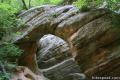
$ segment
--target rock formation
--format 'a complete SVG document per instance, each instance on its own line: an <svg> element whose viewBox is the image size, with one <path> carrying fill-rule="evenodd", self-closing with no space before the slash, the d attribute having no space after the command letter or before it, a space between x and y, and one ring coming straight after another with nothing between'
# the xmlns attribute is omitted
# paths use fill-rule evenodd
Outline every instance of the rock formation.
<svg viewBox="0 0 120 80"><path fill-rule="evenodd" d="M39 67L44 69L54 65L61 62L62 61L68 58L69 56L70 58L69 48L68 44L63 40L60 38L56 36L49 34L44 36L39 40L38 45L39 48L37 49L39 50L37 54L37 58Z"/></svg>
<svg viewBox="0 0 120 80"><path fill-rule="evenodd" d="M22 48L25 52L21 58L20 57L20 62L25 62L25 64L20 64L23 65L28 66L32 71L36 72L38 66L36 62L36 53L38 48L37 43L41 37L42 37L47 34L52 34L61 38L66 41L69 45L70 46L70 50L69 50L75 61L79 66L80 70L76 69L78 72L71 73L71 70L69 73L69 69L68 70L69 75L66 76L66 80L69 79L67 76L77 76L82 73L86 74L87 79L90 80L92 76L105 76L103 75L110 76L119 76L120 74L120 67L119 69L120 63L120 51L119 46L120 38L119 33L120 35L120 25L113 25L114 23L114 18L113 14L109 11L105 9L100 9L92 10L85 12L81 12L75 7L71 5L63 6L59 6L45 5L39 7L30 9L19 15L19 16L25 23L25 25L18 30L21 34L22 35L18 35L14 38L14 42ZM62 62L47 69L46 68L47 73L44 72L45 76L50 78L54 76L56 80L58 80L54 73L56 73L56 75L59 75L55 72L59 71L56 69L65 70L59 65L64 63L64 61ZM68 71L65 69L66 71L60 72L60 78L63 77L61 73L64 73ZM68 69L70 67L66 66L68 63L64 65L62 65L62 67L64 66ZM74 64L71 64L72 68L73 70L74 68ZM120 18L119 14L116 18Z"/></svg>
<svg viewBox="0 0 120 80"><path fill-rule="evenodd" d="M51 80L65 80L69 77L68 76L74 77L72 78L77 78L77 77L71 75L75 75L73 74L78 73L79 74L81 71L79 66L75 63L74 59L70 58L71 59L68 59L54 66L47 69L44 69L42 70L43 74ZM78 75L81 76L80 78L79 76L79 78L84 79L86 78L82 76L83 74ZM74 79L76 80L78 79Z"/></svg>
<svg viewBox="0 0 120 80"><path fill-rule="evenodd" d="M10 80L46 80L44 76L43 78L43 75L37 75L35 74L30 70L26 67L20 66L18 68L17 66L14 70L13 75L12 75Z"/></svg>

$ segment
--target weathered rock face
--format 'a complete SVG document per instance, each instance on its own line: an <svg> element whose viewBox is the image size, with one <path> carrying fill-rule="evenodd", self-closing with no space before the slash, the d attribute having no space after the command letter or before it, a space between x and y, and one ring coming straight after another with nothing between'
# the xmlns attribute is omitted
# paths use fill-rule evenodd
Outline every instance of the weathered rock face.
<svg viewBox="0 0 120 80"><path fill-rule="evenodd" d="M70 74L66 77L63 79L61 80L86 80L86 76L84 74L80 73L72 73Z"/></svg>
<svg viewBox="0 0 120 80"><path fill-rule="evenodd" d="M70 58L69 48L68 44L63 40L60 38L56 36L49 34L44 36L39 40L38 44L39 50L37 54L37 56L39 68L44 68L44 69L54 65L61 62L62 61L68 58L69 56Z"/></svg>
<svg viewBox="0 0 120 80"><path fill-rule="evenodd" d="M75 7L71 5L66 5L68 6L61 6L63 7L55 6L42 6L35 8L29 10L23 13L19 16L23 21L24 19L25 24L24 27L19 30L20 33L21 31L21 35L17 35L14 40L15 40L15 41L20 43L24 42L28 41L27 42L39 40L42 36L46 34L50 34L50 33L60 37L63 39L67 40L68 38L80 28L84 25L95 19L104 15L108 13L109 12L103 9L100 9L87 12L83 12L79 13L81 11Z"/></svg>
<svg viewBox="0 0 120 80"><path fill-rule="evenodd" d="M110 14L109 14L92 21L81 28L75 33L72 35L70 39L69 38L71 45L72 43L71 49L72 49L74 53L72 54L74 55L76 60L81 67L81 68L89 78L90 80L91 76L118 76L120 75L119 68L116 66L119 66L119 52L120 50L118 49L119 47L120 35L119 37L120 29L119 25L117 26L113 26L111 23ZM114 69L115 68L117 69Z"/></svg>
<svg viewBox="0 0 120 80"><path fill-rule="evenodd" d="M71 80L75 79L73 78L78 78L76 77L75 76L74 74L78 75L75 73L78 73L80 75L78 77L82 79L85 79L85 76L82 74L80 74L81 70L80 69L80 68L75 62L72 58L70 59L68 59L54 66L47 69L42 70L43 74L47 77L52 80L67 80L69 77L67 76L71 76L73 79L69 79Z"/></svg>
<svg viewBox="0 0 120 80"><path fill-rule="evenodd" d="M14 70L13 68L14 72L13 75L12 75L10 80L48 80L41 74L42 75L38 75L34 74L31 70L30 71L27 67L20 66L16 67Z"/></svg>
<svg viewBox="0 0 120 80"><path fill-rule="evenodd" d="M88 80L92 79L91 78L91 76L103 76L106 74L107 76L111 75L115 76L119 76L120 74L120 67L119 69L120 63L120 51L119 46L120 40L120 25L113 26L111 22L113 22L112 20L112 16L111 12L107 11L108 10L102 9L93 10L86 12L81 12L76 8L73 6L69 5L67 6L61 6L63 7L57 6L43 6L31 9L27 11L20 15L20 18L25 21L25 26L19 30L22 34L17 37L16 36L15 42L21 44L22 46L25 42L29 43L38 41L43 35L48 34L52 34L56 36L60 37L69 43L71 53L76 62L78 63L81 69L81 71L76 68L76 69L74 73L79 73L79 71L86 74ZM59 64L49 68L45 74L46 75L51 78L51 74L53 79L53 77L57 80L61 79L66 78L66 80L70 78L66 77L68 76L64 77L62 75L62 73L66 73L68 68L70 67L66 66L68 67L65 66L67 69L62 68L57 65L61 66ZM24 55L24 59L25 59L29 56L33 56L29 50L25 48L26 54L28 55ZM60 68L60 70L67 70L64 72L60 72L60 74L56 72ZM36 50L32 52L35 56L35 54L37 50ZM30 65L29 61L25 64ZM68 73L72 73L71 71L68 70ZM31 58L32 61L35 58ZM50 58L51 62L54 58L52 59ZM72 64L71 64L71 66L76 66ZM54 76L52 75L56 75L54 73L58 76ZM77 75L78 77L78 74L74 74ZM77 69L78 72L76 72ZM119 15L118 18L120 17ZM62 64L65 62L61 63Z"/></svg>
<svg viewBox="0 0 120 80"><path fill-rule="evenodd" d="M24 50L24 55L23 53L19 60L18 64L22 66L26 66L32 70L33 72L38 73L38 67L36 58L37 44L33 42L28 43L30 42L26 43L28 42L22 44L18 44L21 49Z"/></svg>

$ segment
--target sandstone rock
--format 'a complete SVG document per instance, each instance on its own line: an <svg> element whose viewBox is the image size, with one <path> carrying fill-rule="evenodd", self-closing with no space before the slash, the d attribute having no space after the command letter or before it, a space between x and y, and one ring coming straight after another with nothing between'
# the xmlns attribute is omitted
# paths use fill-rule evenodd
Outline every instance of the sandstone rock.
<svg viewBox="0 0 120 80"><path fill-rule="evenodd" d="M48 80L41 74L42 75L37 75L35 74L30 70L26 67L22 66L18 66L15 68L10 80Z"/></svg>
<svg viewBox="0 0 120 80"><path fill-rule="evenodd" d="M58 64L43 71L45 75L51 79L59 80L62 79L70 73L78 73L82 72L86 74L88 80L90 79L92 75L98 76L102 76L106 74L109 75L113 75L118 76L120 75L119 68L119 58L120 60L119 53L119 43L120 35L119 37L120 31L120 25L113 26L111 23L112 21L113 23L112 18L113 15L108 11L104 9L99 9L81 13L78 9L73 6L69 5L65 6L45 6L37 8L36 12L36 8L29 10L19 16L25 21L25 23L24 27L17 31L21 32L21 35L17 36L15 40L15 42L20 44L23 45L27 42L30 44L31 42L36 43L36 41L40 39L43 35L48 34L52 34L56 36L60 37L69 43L71 53L81 68L81 70L77 70L79 69L74 66L77 65L72 63L74 62L70 60L62 61L64 62ZM26 53L24 57L26 64L27 65L31 65L28 60L25 60L28 58L34 62L35 58L32 57L35 56L36 50L30 50L31 47L27 44L25 48ZM50 63L56 61L55 57L50 58L44 63ZM68 68L67 64L68 65L70 66ZM62 71L65 70L67 71Z"/></svg>
<svg viewBox="0 0 120 80"><path fill-rule="evenodd" d="M70 55L69 51L69 47L67 43L65 41L58 37L50 34L44 36L39 40L38 45L39 47L40 45L39 50L37 54L38 64L40 68L45 68L56 64L64 60L69 57L71 57L68 55Z"/></svg>
<svg viewBox="0 0 120 80"><path fill-rule="evenodd" d="M86 80L86 76L84 74L78 73L73 73L71 74L70 74L66 77L63 79L61 80Z"/></svg>
<svg viewBox="0 0 120 80"><path fill-rule="evenodd" d="M18 64L21 66L26 66L31 70L36 73L38 72L38 66L36 57L37 45L36 43L32 42L28 42L21 44L17 44L20 48L20 49L24 50L24 52L19 59Z"/></svg>
<svg viewBox="0 0 120 80"><path fill-rule="evenodd" d="M86 24L93 20L106 14L108 14L108 11L103 9L100 9L87 12L79 13L79 9L71 5L66 5L68 6L61 6L63 7L57 6L58 7L54 6L44 6L31 9L19 15L21 16L19 16L23 21L24 19L25 24L23 28L21 28L18 30L21 34L16 36L14 39L14 41L18 43L27 41L34 41L38 40L45 34L55 34L55 35L60 37L66 40L75 32L81 27Z"/></svg>
<svg viewBox="0 0 120 80"><path fill-rule="evenodd" d="M72 73L80 73L81 72L80 67L76 64L72 58L70 59L68 59L58 64L47 69L43 69L42 71L44 75L48 78L52 80L62 80L66 77Z"/></svg>
<svg viewBox="0 0 120 80"><path fill-rule="evenodd" d="M74 8L73 6L69 5L67 6L58 7L52 6L44 6L31 9L19 15L19 16L25 23L26 24L17 31L22 34L15 36L16 37L12 40L14 40L13 42L20 46L20 48L24 50L25 51L24 55L22 55L19 61L21 66L22 65L29 67L33 72L34 69L34 73L37 69L37 66L35 61L36 59L36 54L37 50L36 48L37 46L31 48L32 44L30 43L32 43L36 44L37 40L38 40L44 35L48 33L52 33L52 35L55 31L56 24L57 24L59 23L55 23L53 26L52 24L54 20L57 16L63 14L61 13L65 13L71 9ZM35 64L36 65L31 65L31 64Z"/></svg>
<svg viewBox="0 0 120 80"><path fill-rule="evenodd" d="M108 14L108 11L107 11L103 9L98 9L100 10L95 10L87 12L79 13L77 11L77 14L73 16L68 18L60 23L56 29L55 33L56 35L61 37L66 40L67 39L80 28L84 26L86 24L97 18L98 18L106 14Z"/></svg>
<svg viewBox="0 0 120 80"><path fill-rule="evenodd" d="M81 72L85 72L87 74L88 80L91 79L92 76L116 76L120 75L119 70L119 68L114 69L113 67L118 66L119 64L119 55L116 50L118 48L120 36L119 37L120 29L119 25L115 26L114 27L111 23L111 19L110 14L108 15L105 15L105 16L97 19L93 21L92 21L81 28L75 33L72 35L70 39L69 39L71 44L71 48L73 52L75 59L80 66L83 71ZM109 57L112 55L117 55L117 60L115 56ZM117 62L114 64L112 63ZM108 17L104 17L106 16L107 16ZM119 49L118 52L119 54ZM117 61L118 59L118 63Z"/></svg>
<svg viewBox="0 0 120 80"><path fill-rule="evenodd" d="M87 54L93 50L96 50L92 48L96 48L97 46L95 47L93 46L97 44L92 44L92 41L96 40L96 38L101 37L99 36L104 35L102 34L108 30L108 29L112 27L110 23L111 23L111 22L108 16L107 17L105 16L102 17L94 20L82 27L75 33L71 36L69 40L70 44L73 44L71 45L71 49L72 49L76 51L78 49L80 49L84 47L88 47L89 44L87 43L91 43L90 50L89 48L85 48L89 50L83 50L86 51ZM76 55L75 53L74 55ZM74 48L76 49L73 49Z"/></svg>
<svg viewBox="0 0 120 80"><path fill-rule="evenodd" d="M120 40L117 41L110 44L112 46L108 46L104 48L98 49L98 51L96 51L92 54L94 54L91 58L90 60L92 61L89 61L95 65L93 67L89 67L89 68L85 70L85 73L88 77L89 78L92 76L106 76L104 75L109 76L114 76L112 77L119 76L120 75L120 71L119 73L120 68L117 66L120 66L120 62L119 64L120 59L120 55L119 52L120 54L120 49L119 44ZM93 58L97 60L95 61L94 63ZM98 54L100 55L97 55Z"/></svg>
<svg viewBox="0 0 120 80"><path fill-rule="evenodd" d="M53 25L52 24L55 18L62 14L67 12L68 11L72 8L74 8L73 6L69 5L68 6L56 7L47 6L47 9L46 6L41 7L32 9L29 11L29 10L25 12L26 13L20 15L20 17L23 21L24 19L25 24L23 28L20 28L19 33L20 31L21 35L17 35L14 40L14 41L18 43L19 42L31 41L35 41L39 39L45 34L50 33L54 33L56 26L58 23L57 23ZM38 9L37 13L35 13L36 9ZM41 9L39 10L43 9L42 14L41 11L38 10Z"/></svg>

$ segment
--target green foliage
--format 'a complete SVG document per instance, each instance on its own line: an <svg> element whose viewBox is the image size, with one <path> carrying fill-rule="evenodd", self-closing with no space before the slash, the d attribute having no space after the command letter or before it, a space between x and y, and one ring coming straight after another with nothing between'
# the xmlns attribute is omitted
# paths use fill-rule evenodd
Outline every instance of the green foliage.
<svg viewBox="0 0 120 80"><path fill-rule="evenodd" d="M78 0L78 1L73 3L79 8L81 8L85 6L88 6L88 4L87 0Z"/></svg>
<svg viewBox="0 0 120 80"><path fill-rule="evenodd" d="M107 8L111 10L115 10L114 11L119 9L117 5L120 1L120 0L79 0L73 3L73 4L82 10L82 9L89 8L97 8L103 6L104 4L106 9Z"/></svg>
<svg viewBox="0 0 120 80"><path fill-rule="evenodd" d="M22 2L21 4L19 0L2 0L4 1L0 3L8 4L11 6L12 6L12 8L16 9L18 11L22 9ZM0 5L1 5L2 4L0 4Z"/></svg>
<svg viewBox="0 0 120 80"><path fill-rule="evenodd" d="M13 7L8 4L2 3L0 3L0 38L2 38L2 36L8 33L9 35L11 31L11 30L18 27L16 26L19 24L20 20L16 18L18 17L15 16L15 13L17 13L17 9Z"/></svg>
<svg viewBox="0 0 120 80"><path fill-rule="evenodd" d="M7 72L5 67L9 68L10 69L14 68L17 64L16 61L19 56L22 56L20 55L24 52L23 51L19 49L20 48L15 45L11 43L5 43L1 45L0 46L0 72L1 70L0 75L0 80L9 80L10 76L11 75L9 71L8 70ZM1 67L2 66L4 67Z"/></svg>
<svg viewBox="0 0 120 80"><path fill-rule="evenodd" d="M58 4L62 2L64 0L51 0L51 4Z"/></svg>
<svg viewBox="0 0 120 80"><path fill-rule="evenodd" d="M3 61L4 60L0 61L0 80L10 80L11 74L9 70L11 70L15 69L17 65L15 64L13 64ZM6 70L7 68L7 72Z"/></svg>
<svg viewBox="0 0 120 80"><path fill-rule="evenodd" d="M52 17L56 18L59 14L55 12L52 14L51 13L51 17Z"/></svg>
<svg viewBox="0 0 120 80"><path fill-rule="evenodd" d="M21 9L22 11L22 5L23 7L22 3L19 2L19 0L9 0L12 2L8 3L10 5L17 10L18 13Z"/></svg>
<svg viewBox="0 0 120 80"><path fill-rule="evenodd" d="M0 76L0 80L5 80L6 78L6 77L1 71Z"/></svg>
<svg viewBox="0 0 120 80"><path fill-rule="evenodd" d="M0 2L2 3L8 4L14 8L16 8L17 11L19 11L23 9L24 9L24 7L30 8L28 7L38 6L46 4L55 4L56 5L62 2L64 0L3 0L3 3L2 1L2 0ZM24 5L23 1L24 1L26 5Z"/></svg>
<svg viewBox="0 0 120 80"><path fill-rule="evenodd" d="M118 5L119 2L120 4L120 0L106 0L107 5L105 6L111 10L118 10L120 8L116 5Z"/></svg>
<svg viewBox="0 0 120 80"><path fill-rule="evenodd" d="M6 77L10 77L10 73L3 74L5 73L1 72L0 73L0 80L10 80Z"/></svg>
<svg viewBox="0 0 120 80"><path fill-rule="evenodd" d="M4 4L0 5L0 28L3 29L9 28L13 27L13 24L15 20L15 16L13 15L14 11L14 8L12 11L12 8L8 5L7 4ZM4 6L6 5L7 7Z"/></svg>
<svg viewBox="0 0 120 80"><path fill-rule="evenodd" d="M1 55L0 60L9 60L9 58L12 59L10 58L15 59L17 59L22 53L22 49L21 51L18 47L11 43L5 43L1 45L0 48L0 57Z"/></svg>
<svg viewBox="0 0 120 80"><path fill-rule="evenodd" d="M56 5L60 3L61 2L63 1L61 0L31 0L31 6L38 6L46 4L55 4ZM28 1L30 0L26 0L27 5L28 5Z"/></svg>
<svg viewBox="0 0 120 80"><path fill-rule="evenodd" d="M5 35L9 35L13 33L12 31L17 28L17 27L19 23L19 19L17 19L17 16L16 18L15 13L17 13L17 9L8 4L4 3L0 3L0 38L3 39L1 38ZM5 42L4 44L0 45L0 57L1 55L0 60L6 60L8 56L9 57L11 58L12 57L16 57L20 56L22 52L18 47L11 43Z"/></svg>
<svg viewBox="0 0 120 80"><path fill-rule="evenodd" d="M17 12L17 9L8 4L4 3L0 3L0 9L2 9L9 12L9 13L13 13L12 14Z"/></svg>
<svg viewBox="0 0 120 80"><path fill-rule="evenodd" d="M20 10L20 9L17 4L17 3L14 2L17 0L4 0L4 3L0 3L0 40L2 40L3 36L13 34L13 30L17 29L19 24L20 24L21 20L19 18L18 20L15 14ZM23 51L18 48L20 47L18 47L12 43L3 41L1 41L5 43L0 44L0 62L1 62L0 66L3 65L7 65L12 62L16 63L17 58L21 55ZM1 72L0 73L0 80L10 80L8 79L9 77L9 72L3 72L5 71Z"/></svg>
<svg viewBox="0 0 120 80"><path fill-rule="evenodd" d="M73 3L73 4L80 9L80 11L84 12L89 10L90 4L91 4L91 0L79 0ZM92 4L92 6L93 6L93 5Z"/></svg>
<svg viewBox="0 0 120 80"><path fill-rule="evenodd" d="M120 15L115 13L113 13L112 16L112 23L113 27L120 27Z"/></svg>

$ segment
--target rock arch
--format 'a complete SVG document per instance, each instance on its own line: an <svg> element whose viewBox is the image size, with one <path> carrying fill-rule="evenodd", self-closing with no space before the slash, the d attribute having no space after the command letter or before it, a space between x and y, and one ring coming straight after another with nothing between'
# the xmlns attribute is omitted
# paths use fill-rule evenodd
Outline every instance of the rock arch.
<svg viewBox="0 0 120 80"><path fill-rule="evenodd" d="M90 60L87 62L88 59L85 59L90 57L91 60L92 53L95 53L97 49L98 50L103 51L105 50L100 49L102 44L106 45L111 43L120 38L120 36L117 36L119 33L119 29L117 32L113 31L113 29L111 23L111 15L109 11L104 9L91 10L87 12L80 12L79 9L78 9L72 5L62 6L44 5L45 6L40 6L26 11L19 15L19 16L25 23L25 25L23 27L18 30L21 34L16 36L14 40L14 42L20 46L24 51L25 49L25 54L21 57L20 62L25 63L21 65L23 65L28 66L32 71L37 72L38 70L37 64L35 58L36 60L36 55L37 45L36 41L38 41L43 35L48 34L52 34L61 38L68 42L71 47L71 53L76 60L77 60L78 64L81 64L82 62L82 61L86 63L82 64L83 73L85 70L87 75L87 70L90 68L93 68L94 65L91 66L90 64L92 63L96 62L94 60L91 62L89 62ZM111 39L115 36L116 36L113 41ZM109 42L106 42L108 38L109 40L110 38ZM88 64L90 65L89 66L85 65L84 64ZM105 36L103 37L102 37L104 33ZM108 33L109 35L109 37L107 37ZM97 59L99 62L99 57ZM103 39L104 37L105 39L105 40ZM82 56L82 57L80 56L81 54ZM86 56L89 55L89 57ZM90 48L93 47L92 49Z"/></svg>

